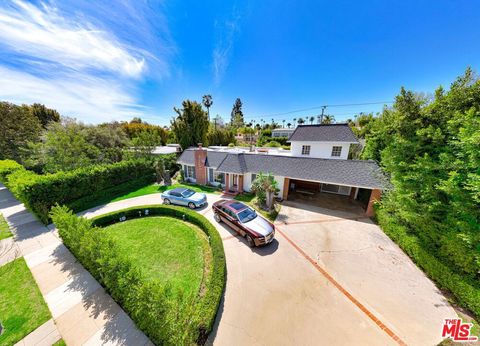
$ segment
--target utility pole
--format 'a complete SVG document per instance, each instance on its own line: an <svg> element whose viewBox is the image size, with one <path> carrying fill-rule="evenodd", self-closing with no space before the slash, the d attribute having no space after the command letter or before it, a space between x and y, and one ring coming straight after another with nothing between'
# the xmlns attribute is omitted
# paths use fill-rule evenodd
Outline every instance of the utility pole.
<svg viewBox="0 0 480 346"><path fill-rule="evenodd" d="M323 107L322 105L322 110L321 115L318 116L318 123L321 124L323 123L324 112L327 106L325 104Z"/></svg>

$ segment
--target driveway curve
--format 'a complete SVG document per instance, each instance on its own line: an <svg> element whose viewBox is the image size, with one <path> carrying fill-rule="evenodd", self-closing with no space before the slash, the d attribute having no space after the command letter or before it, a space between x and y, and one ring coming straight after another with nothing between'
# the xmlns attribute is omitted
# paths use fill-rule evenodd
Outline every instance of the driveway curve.
<svg viewBox="0 0 480 346"><path fill-rule="evenodd" d="M227 266L226 288L213 330L207 343L217 345L376 345L434 345L441 341L441 331L437 325L443 318L456 316L454 311L430 281L379 228L368 220L358 220L356 215L332 215L329 210L310 209L301 207L284 206L276 224L278 228L276 239L267 247L250 249L243 240L223 224L218 224L213 218L211 204L224 197L207 193L208 206L196 210L209 219L219 232L224 243ZM325 244L325 234L335 235L335 230L343 222L346 231L351 230L361 234L362 227L367 227L364 242L372 237L381 238L383 246L387 253L397 259L397 273L387 270L390 276L382 277L389 259L376 252L374 256L351 258L340 258L336 261L319 255ZM114 202L79 213L88 218L134 206L162 203L158 193ZM377 284L393 280L397 288L391 292L373 290ZM411 279L404 285L401 281L409 275ZM404 286L408 288L408 294L402 294ZM415 297L415 287L421 287ZM349 260L358 261L354 266Z"/></svg>

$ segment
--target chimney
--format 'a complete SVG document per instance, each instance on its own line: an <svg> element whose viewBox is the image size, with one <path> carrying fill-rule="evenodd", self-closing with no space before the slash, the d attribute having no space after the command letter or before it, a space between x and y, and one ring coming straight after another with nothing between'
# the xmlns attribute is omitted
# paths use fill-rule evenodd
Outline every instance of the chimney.
<svg viewBox="0 0 480 346"><path fill-rule="evenodd" d="M195 149L194 152L195 171L196 177L196 183L199 184L205 185L207 182L207 170L205 164L205 163L207 156L207 150L206 150L202 147L202 143L198 143L198 148Z"/></svg>

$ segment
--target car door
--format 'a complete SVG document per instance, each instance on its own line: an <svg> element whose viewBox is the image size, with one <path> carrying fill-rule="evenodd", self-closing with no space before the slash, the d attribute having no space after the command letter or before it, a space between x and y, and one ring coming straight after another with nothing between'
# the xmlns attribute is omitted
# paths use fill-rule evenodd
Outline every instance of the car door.
<svg viewBox="0 0 480 346"><path fill-rule="evenodd" d="M227 217L227 221L226 223L234 230L239 233L243 236L245 234L244 230L240 227L240 224L237 216L233 211L229 210L227 210L226 213Z"/></svg>
<svg viewBox="0 0 480 346"><path fill-rule="evenodd" d="M182 205L181 197L179 193L175 192L171 192L170 194L171 198L171 201L173 204Z"/></svg>

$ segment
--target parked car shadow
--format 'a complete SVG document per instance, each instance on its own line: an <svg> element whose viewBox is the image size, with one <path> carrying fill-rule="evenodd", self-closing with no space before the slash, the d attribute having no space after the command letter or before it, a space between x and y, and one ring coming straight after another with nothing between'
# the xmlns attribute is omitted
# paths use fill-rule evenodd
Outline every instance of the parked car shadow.
<svg viewBox="0 0 480 346"><path fill-rule="evenodd" d="M252 252L253 252L258 255L262 256L266 256L271 255L276 252L279 246L279 241L278 243L277 239L273 239L272 242L266 245L260 247L256 247L252 248Z"/></svg>

